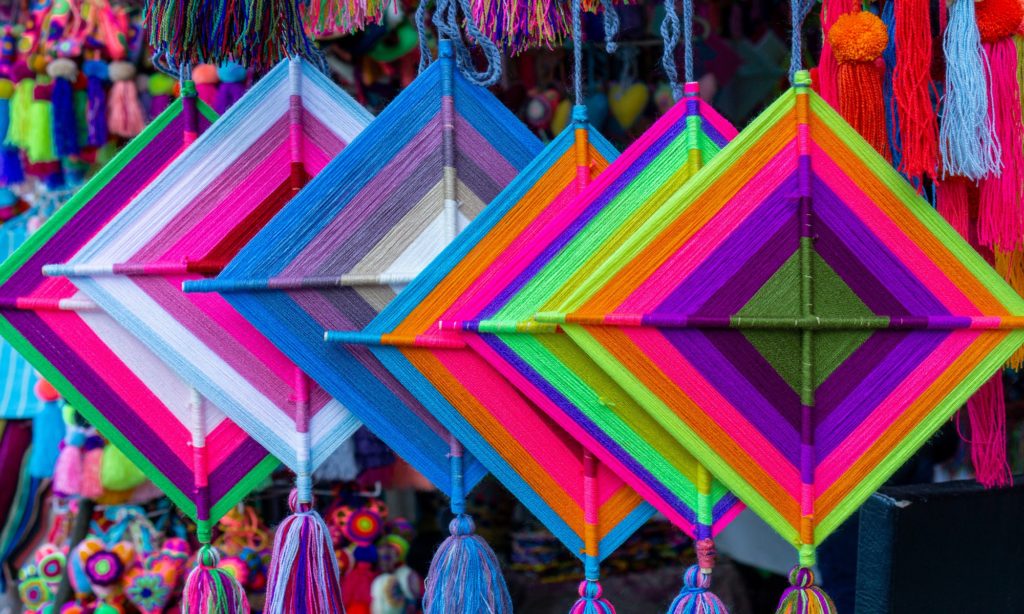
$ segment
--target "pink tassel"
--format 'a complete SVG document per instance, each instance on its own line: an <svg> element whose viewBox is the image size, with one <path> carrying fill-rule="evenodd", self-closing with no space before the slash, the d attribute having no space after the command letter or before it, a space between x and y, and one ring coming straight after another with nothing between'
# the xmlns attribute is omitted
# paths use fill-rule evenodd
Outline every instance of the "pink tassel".
<svg viewBox="0 0 1024 614"><path fill-rule="evenodd" d="M102 446L87 450L83 455L82 466L82 472L80 492L82 497L95 500L100 498L104 492L101 479L101 471L103 450Z"/></svg>
<svg viewBox="0 0 1024 614"><path fill-rule="evenodd" d="M134 79L135 75L135 67L127 62L112 62L109 68L109 73L113 83L108 96L107 120L110 133L127 138L131 138L141 133L145 126L145 118Z"/></svg>
<svg viewBox="0 0 1024 614"><path fill-rule="evenodd" d="M1001 148L1002 173L998 176L984 179L979 183L980 193L978 220L978 239L981 244L991 249L999 249L1003 251L1015 251L1021 247L1024 233L1024 161L1024 129L1021 116L1020 91L1017 79L1017 51L1012 39L1008 37L990 42L982 42L990 66L989 97L995 116L995 129Z"/></svg>
<svg viewBox="0 0 1024 614"><path fill-rule="evenodd" d="M82 447L85 438L82 430L72 426L57 459L54 470L53 485L54 491L68 497L81 495L83 469L83 458Z"/></svg>
<svg viewBox="0 0 1024 614"><path fill-rule="evenodd" d="M1007 460L1006 412L1003 379L1001 371L991 378L968 400L967 407L971 430L970 440L972 461L978 482L987 487L1007 486L1012 484L1012 475Z"/></svg>

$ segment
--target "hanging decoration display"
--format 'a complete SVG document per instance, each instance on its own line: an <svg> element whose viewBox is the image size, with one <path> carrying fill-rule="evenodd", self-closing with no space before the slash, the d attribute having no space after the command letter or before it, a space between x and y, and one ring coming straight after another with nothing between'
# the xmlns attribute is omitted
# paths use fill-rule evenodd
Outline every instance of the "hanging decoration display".
<svg viewBox="0 0 1024 614"><path fill-rule="evenodd" d="M819 593L811 586L816 547L914 452L1024 340L1020 317L1024 303L924 200L818 96L808 90L806 73L800 72L793 87L643 225L614 255L608 253L553 313L537 315L539 321L559 324L621 385L779 533L800 550L800 567L793 571L794 592L783 603L797 603Z"/></svg>

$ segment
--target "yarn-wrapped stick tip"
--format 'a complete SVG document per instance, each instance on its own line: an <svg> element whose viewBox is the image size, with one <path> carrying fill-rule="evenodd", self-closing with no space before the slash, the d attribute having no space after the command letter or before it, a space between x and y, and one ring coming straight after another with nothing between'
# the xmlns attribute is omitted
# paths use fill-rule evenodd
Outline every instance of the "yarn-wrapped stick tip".
<svg viewBox="0 0 1024 614"><path fill-rule="evenodd" d="M816 585L813 571L806 567L796 566L790 571L789 578L791 586L785 591L776 610L776 614L836 614L837 610L832 600L820 587Z"/></svg>
<svg viewBox="0 0 1024 614"><path fill-rule="evenodd" d="M328 528L322 518L313 507L312 501L299 502L297 490L293 490L289 498L289 503L293 513L283 521L277 530L268 577L265 611L269 614L327 614L344 613L339 570Z"/></svg>
<svg viewBox="0 0 1024 614"><path fill-rule="evenodd" d="M608 600L603 597L603 590L599 582L592 580L583 580L579 586L579 599L575 602L570 610L569 614L616 614L615 608Z"/></svg>
<svg viewBox="0 0 1024 614"><path fill-rule="evenodd" d="M510 614L513 610L511 599L496 556L485 540L475 533L475 525L471 517L465 514L457 514L449 524L450 536L439 547L432 560L425 582L423 604L425 614L460 614L464 612L486 612L496 614Z"/></svg>
<svg viewBox="0 0 1024 614"><path fill-rule="evenodd" d="M218 567L219 557L215 549L208 545L203 545L197 556L196 567L189 573L184 586L181 607L182 614L249 614L250 608L245 592L231 573Z"/></svg>

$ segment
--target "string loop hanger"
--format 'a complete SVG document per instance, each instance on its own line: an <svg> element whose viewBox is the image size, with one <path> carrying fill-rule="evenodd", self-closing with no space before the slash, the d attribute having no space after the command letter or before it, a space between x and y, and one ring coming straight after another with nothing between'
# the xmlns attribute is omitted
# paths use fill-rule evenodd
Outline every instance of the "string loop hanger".
<svg viewBox="0 0 1024 614"><path fill-rule="evenodd" d="M454 51L456 64L464 77L470 82L481 87L490 87L500 79L502 61L501 52L496 43L484 34L473 20L469 0L437 0L431 20L438 32L439 38L451 41ZM419 5L415 14L415 20L418 33L420 54L419 71L422 72L433 62L428 41L426 18L428 0L422 0ZM477 69L469 46L463 33L464 29L469 39L482 50L486 62L484 69Z"/></svg>
<svg viewBox="0 0 1024 614"><path fill-rule="evenodd" d="M789 73L789 77L791 84L795 86L799 85L798 80L798 74L803 68L802 26L804 21L814 6L816 0L790 0L791 16L791 53Z"/></svg>

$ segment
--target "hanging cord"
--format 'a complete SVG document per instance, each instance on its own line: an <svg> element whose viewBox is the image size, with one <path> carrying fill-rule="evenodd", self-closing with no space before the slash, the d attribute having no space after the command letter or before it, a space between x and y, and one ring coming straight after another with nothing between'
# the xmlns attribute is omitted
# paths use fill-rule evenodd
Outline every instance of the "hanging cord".
<svg viewBox="0 0 1024 614"><path fill-rule="evenodd" d="M684 66L684 78L686 82L691 82L694 80L693 57L693 43L692 39L693 25L693 7L692 0L683 0L683 22Z"/></svg>
<svg viewBox="0 0 1024 614"><path fill-rule="evenodd" d="M675 57L675 49L679 42L680 27L679 18L675 8L675 0L665 0L665 16L661 25L661 33L663 40L663 46L662 65L672 91L673 99L678 102L684 95L680 85ZM688 81L691 77L692 67L688 66L685 75ZM684 7L690 1L684 0Z"/></svg>
<svg viewBox="0 0 1024 614"><path fill-rule="evenodd" d="M582 42L581 0L572 0L572 34L574 65L573 82L574 87L575 103L577 107L582 106L584 102L582 68L582 59L583 55Z"/></svg>
<svg viewBox="0 0 1024 614"><path fill-rule="evenodd" d="M483 34L471 17L472 13L468 0L438 0L432 20L440 35L452 41L454 47L456 62L463 76L471 83L488 88L499 80L501 73L501 52L495 43ZM465 17L464 26L470 37L483 51L486 61L486 67L482 70L477 69L473 61L472 54L463 37L462 29L459 24L459 9Z"/></svg>
<svg viewBox="0 0 1024 614"><path fill-rule="evenodd" d="M415 22L418 34L418 42L420 53L418 70L421 74L429 66L432 61L432 57L427 38L426 19L426 13L428 0L421 0L415 14Z"/></svg>
<svg viewBox="0 0 1024 614"><path fill-rule="evenodd" d="M814 5L814 0L790 0L792 25L791 42L791 53L789 73L790 82L795 85L797 72L803 69L802 54L802 24Z"/></svg>

